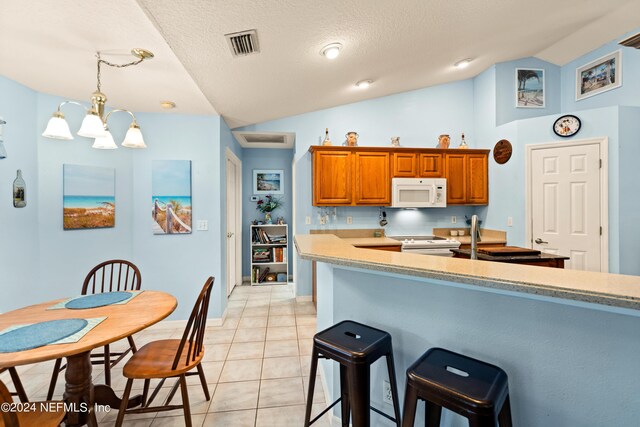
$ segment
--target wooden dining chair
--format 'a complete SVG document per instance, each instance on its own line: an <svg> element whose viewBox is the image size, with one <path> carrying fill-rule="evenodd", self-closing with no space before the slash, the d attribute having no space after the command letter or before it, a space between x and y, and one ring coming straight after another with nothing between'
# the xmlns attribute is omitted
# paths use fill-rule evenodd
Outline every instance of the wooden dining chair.
<svg viewBox="0 0 640 427"><path fill-rule="evenodd" d="M210 400L209 392L201 362L204 355L204 338L209 302L214 281L214 277L209 277L199 295L191 314L181 339L158 340L145 345L140 349L128 360L123 369L123 375L127 378L127 382L116 422L116 427L122 425L125 414L155 412L173 410L183 408L186 427L192 427L186 376L199 375L206 400ZM126 410L134 379L143 379L144 383L141 408ZM178 378L168 395L163 405L154 407L150 406L167 378ZM179 386L181 390L182 405L171 405L171 401ZM161 379L150 397L148 398L150 379Z"/></svg>
<svg viewBox="0 0 640 427"><path fill-rule="evenodd" d="M59 426L65 416L64 406L58 402L53 402L43 408L40 404L42 402L34 402L34 406L29 406L29 410L17 411L9 411L4 409L0 411L0 427L17 427L21 426L26 427L34 426L43 427L50 427ZM4 383L0 380L0 406L13 403L12 396Z"/></svg>
<svg viewBox="0 0 640 427"><path fill-rule="evenodd" d="M141 275L139 269L132 263L128 261L116 259L103 262L95 266L87 275L84 280L81 292L82 295L95 294L107 292L130 291L135 291L140 290L141 284ZM91 353L91 361L92 365L104 365L105 369L105 382L107 386L111 386L111 368L117 364L131 352L136 352L136 346L132 336L127 337L129 347L121 352L111 352L109 344L104 346L103 353ZM62 366L62 359L57 359L54 368L47 396L47 400L52 400L59 373L66 369L66 364Z"/></svg>
<svg viewBox="0 0 640 427"><path fill-rule="evenodd" d="M21 402L29 402L25 391L19 376L15 367L11 367L9 368L4 368L0 369L0 374L6 371L8 371L12 381L15 391L10 393L11 396L17 396Z"/></svg>

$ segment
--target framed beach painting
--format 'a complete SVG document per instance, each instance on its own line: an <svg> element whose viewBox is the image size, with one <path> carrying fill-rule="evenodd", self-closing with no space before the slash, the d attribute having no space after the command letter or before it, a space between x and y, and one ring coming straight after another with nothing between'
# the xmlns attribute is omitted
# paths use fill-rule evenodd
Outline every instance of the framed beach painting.
<svg viewBox="0 0 640 427"><path fill-rule="evenodd" d="M284 170L261 170L253 169L253 194L284 194Z"/></svg>
<svg viewBox="0 0 640 427"><path fill-rule="evenodd" d="M622 52L618 50L595 60L576 69L576 101L581 100L622 86L622 67L621 58Z"/></svg>
<svg viewBox="0 0 640 427"><path fill-rule="evenodd" d="M516 108L545 108L545 74L544 69L522 68L516 68Z"/></svg>
<svg viewBox="0 0 640 427"><path fill-rule="evenodd" d="M152 224L153 234L188 234L192 232L191 163L191 160L154 160L152 164Z"/></svg>
<svg viewBox="0 0 640 427"><path fill-rule="evenodd" d="M115 169L103 167L63 164L63 226L64 230L83 229L106 228L115 227Z"/></svg>

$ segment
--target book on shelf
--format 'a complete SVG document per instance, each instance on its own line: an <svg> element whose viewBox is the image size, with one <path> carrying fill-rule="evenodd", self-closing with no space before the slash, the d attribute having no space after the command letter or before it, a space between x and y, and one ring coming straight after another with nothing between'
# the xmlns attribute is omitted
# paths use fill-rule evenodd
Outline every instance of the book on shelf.
<svg viewBox="0 0 640 427"><path fill-rule="evenodd" d="M287 254L286 247L276 247L271 249L273 249L273 258L274 262L286 262L287 260Z"/></svg>
<svg viewBox="0 0 640 427"><path fill-rule="evenodd" d="M273 254L270 248L252 248L252 259L254 263L265 262L271 262L273 258Z"/></svg>
<svg viewBox="0 0 640 427"><path fill-rule="evenodd" d="M273 235L269 235L264 229L258 228L253 228L253 232L252 241L259 244L287 244L287 238L286 234Z"/></svg>
<svg viewBox="0 0 640 427"><path fill-rule="evenodd" d="M261 272L259 268L258 269L258 273L259 271L258 278L258 283L261 283L265 281L266 277L270 270L270 269L271 268L267 267L262 270Z"/></svg>

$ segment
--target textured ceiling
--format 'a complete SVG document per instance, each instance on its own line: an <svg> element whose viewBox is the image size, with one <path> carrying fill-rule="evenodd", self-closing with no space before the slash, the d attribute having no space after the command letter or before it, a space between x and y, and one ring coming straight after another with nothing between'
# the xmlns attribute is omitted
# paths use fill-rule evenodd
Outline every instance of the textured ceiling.
<svg viewBox="0 0 640 427"><path fill-rule="evenodd" d="M175 0L138 0L214 107L223 115L231 127L244 125L358 101L474 76L494 63L545 53L557 63L564 63L640 25L637 12L640 0L539 0L535 2L520 0L259 0L195 0L179 2ZM232 58L223 34L257 28L261 51L258 55ZM344 45L340 58L331 62L318 55L321 47L333 41ZM465 71L453 69L452 64L466 57L476 58ZM570 35L590 26L595 27L586 41L581 38L572 40ZM376 80L367 91L355 89L354 82L367 78ZM610 15L627 4L625 11L609 19ZM569 41L555 51L551 46L564 40ZM635 23L619 17L634 16Z"/></svg>
<svg viewBox="0 0 640 427"><path fill-rule="evenodd" d="M109 97L108 105L140 111L160 111L159 101L167 99L176 102L180 113L211 114L217 112L223 115L232 128L475 76L494 63L532 56L562 65L640 25L640 0L429 0L116 0L105 2L90 0L40 1L35 5L13 0L0 0L0 74L37 90L76 99L88 99L95 86L95 50L125 53L134 46L152 49L157 57L136 67L120 70L104 69L103 90ZM233 59L223 34L257 28L261 53ZM318 54L322 46L337 41L344 45L340 58L329 62ZM468 56L475 59L465 71L452 68L453 63ZM375 83L366 91L355 89L355 81L371 78ZM129 57L111 56L111 61L127 61Z"/></svg>
<svg viewBox="0 0 640 427"><path fill-rule="evenodd" d="M216 112L137 3L133 0L96 1L92 0L66 0L27 2L11 0L0 0L0 74L41 92L87 101L96 87L96 51L116 53L116 55L103 55L104 59L119 63L129 62L136 59L127 54L131 48L138 47L149 49L155 53L156 57L137 66L124 69L102 68L102 90L108 97L107 105L137 111L162 111L158 103L162 100L172 100L178 105L175 112L209 114Z"/></svg>

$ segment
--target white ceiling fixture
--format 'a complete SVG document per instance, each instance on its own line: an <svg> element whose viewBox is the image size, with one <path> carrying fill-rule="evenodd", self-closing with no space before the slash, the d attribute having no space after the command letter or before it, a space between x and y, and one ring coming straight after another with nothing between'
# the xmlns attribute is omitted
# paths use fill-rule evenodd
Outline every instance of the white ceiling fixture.
<svg viewBox="0 0 640 427"><path fill-rule="evenodd" d="M160 105L163 109L172 109L176 108L176 103L172 101L162 101L161 100Z"/></svg>
<svg viewBox="0 0 640 427"><path fill-rule="evenodd" d="M332 43L330 44L325 46L321 49L320 54L327 58L327 59L332 60L338 57L340 53L342 46L340 43Z"/></svg>
<svg viewBox="0 0 640 427"><path fill-rule="evenodd" d="M133 48L130 53L137 59L131 62L117 64L101 59L100 51L96 54L97 60L97 88L91 97L91 108L87 109L80 103L73 101L64 101L59 104L42 135L47 138L67 140L72 140L73 138L61 108L68 104L78 105L85 110L86 115L79 130L77 135L95 139L92 147L96 149L117 149L116 145L108 127L108 120L111 114L119 112L128 113L132 118L132 122L121 146L129 148L146 148L140 128L133 113L124 109L114 109L105 115L105 105L108 97L101 91L101 69L102 65L118 68L124 68L140 64L144 61L154 57L153 53L145 49Z"/></svg>
<svg viewBox="0 0 640 427"><path fill-rule="evenodd" d="M473 59L467 58L466 58L455 63L454 66L459 69L463 69L468 67L472 60Z"/></svg>
<svg viewBox="0 0 640 427"><path fill-rule="evenodd" d="M264 132L242 131L232 131L233 135L241 146L245 148L268 148L291 149L294 147L295 137L295 133L289 132Z"/></svg>
<svg viewBox="0 0 640 427"><path fill-rule="evenodd" d="M368 89L371 85L373 82L373 80L369 79L365 79L367 80L363 80L359 81L355 84L357 88L362 89Z"/></svg>

